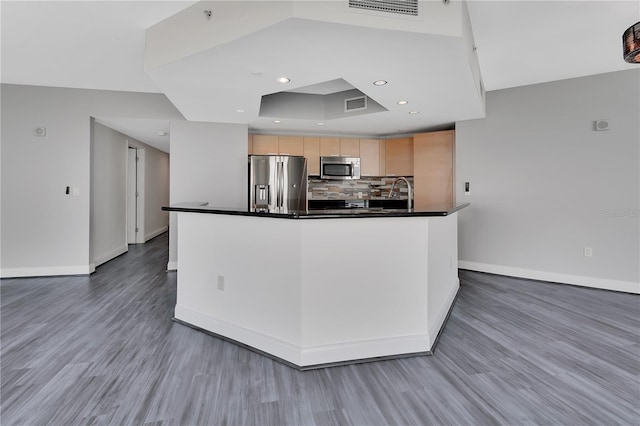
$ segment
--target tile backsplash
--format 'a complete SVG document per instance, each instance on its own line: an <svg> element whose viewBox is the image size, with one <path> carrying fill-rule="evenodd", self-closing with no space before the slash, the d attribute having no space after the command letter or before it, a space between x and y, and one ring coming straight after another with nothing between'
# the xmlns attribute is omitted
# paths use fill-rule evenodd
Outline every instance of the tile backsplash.
<svg viewBox="0 0 640 426"><path fill-rule="evenodd" d="M308 183L308 200L337 200L344 199L348 200L361 199L378 199L387 198L392 184L396 177L372 177L352 181L344 180L324 180L316 178L309 178ZM394 191L394 199L407 199L408 194L408 190L405 182L399 181L396 185ZM413 177L407 177L407 178L413 187Z"/></svg>

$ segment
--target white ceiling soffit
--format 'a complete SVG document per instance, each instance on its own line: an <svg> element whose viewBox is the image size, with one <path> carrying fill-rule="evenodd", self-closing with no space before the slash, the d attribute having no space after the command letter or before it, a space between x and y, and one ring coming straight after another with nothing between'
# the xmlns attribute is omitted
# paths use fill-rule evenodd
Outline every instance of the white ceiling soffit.
<svg viewBox="0 0 640 426"><path fill-rule="evenodd" d="M0 3L2 54L2 83L148 92L160 91L144 72L145 32L165 20L170 21L179 11L192 9L202 20L202 25L194 25L191 32L196 38L208 22L201 9L219 10L220 2L164 1L4 1ZM621 33L640 19L640 1L599 1L489 1L469 0L467 4L485 86L491 90L627 69L639 68L622 60ZM395 63L402 52L389 52L364 39L350 54L374 65L370 70L386 71L390 64L401 71L411 66L424 66L422 55L402 49L406 59ZM337 9L345 10L347 1L258 2L271 10L281 5L292 15L295 11L310 20L323 20ZM378 93L387 93L387 99L418 96L435 104L448 103L447 94L433 88L425 92L419 80L414 89L406 90L406 85L390 79L383 92L371 87L373 99L379 100ZM360 26L380 25L382 21L401 25L405 33L425 23L422 18L409 16L381 19L375 11L351 11L348 15L370 19ZM284 87L274 87L271 93L344 77L351 84L360 85L359 80L350 80L342 73L333 71L340 66L329 61L329 68L317 80L304 83L296 79ZM418 3L421 16L437 16L438 10L448 10L453 17L462 5L458 0L452 0L448 6L437 0ZM448 17L428 24L437 33L460 37L459 19ZM259 12L246 13L228 24L243 30L245 24L258 20ZM384 113L393 121L398 113L397 130L404 129L406 116L394 103L390 113ZM161 50L166 54L181 39L181 35L162 43ZM325 51L327 46L301 46L293 40L298 49ZM321 69L326 65L318 60L314 57L312 64ZM197 97L204 93L193 87L193 94ZM434 120L447 118L436 111ZM427 69L425 78L438 73ZM334 6L331 13L327 12L326 4ZM255 71L254 63L245 72ZM440 64L430 56L430 64ZM404 109L409 110L414 102L410 102ZM278 73L286 71L273 66ZM265 48L258 43L255 48ZM354 33L361 27L353 27Z"/></svg>
<svg viewBox="0 0 640 426"><path fill-rule="evenodd" d="M144 72L145 29L191 5L195 1L1 1L0 8L2 18L0 27L2 44L2 83L142 92L161 92Z"/></svg>
<svg viewBox="0 0 640 426"><path fill-rule="evenodd" d="M286 90L286 92L295 93L299 93L321 95L326 95L345 91L354 89L354 87L350 84L341 78L329 81L298 88L290 90Z"/></svg>
<svg viewBox="0 0 640 426"><path fill-rule="evenodd" d="M235 26L225 29L216 26L218 21L209 23L199 4L149 30L147 44L152 49L147 54L147 73L188 120L239 123L247 123L253 131L319 133L317 120L291 119L274 123L273 117L259 117L260 100L262 96L284 91L302 91L341 79L376 101L389 111L332 120L323 124L322 134L381 136L421 131L462 120L484 117L484 101L479 89L479 79L469 61L472 56L472 44L462 28L462 8L452 2L450 11L442 2L437 4L451 20L451 9L458 18L457 35L442 35L427 31L437 27L424 28L424 23L412 20L355 14L346 9L344 1L342 7L330 18L332 22L295 17L295 8L274 14L273 22L260 21L254 31L245 21L241 31ZM195 53L188 34L195 27L208 25L216 35L207 37L208 42L198 40L200 51ZM228 20L219 6L214 13L221 22L233 21L232 17L246 16L250 10L241 11L250 2L236 2ZM174 43L166 52L156 47L172 37L175 32L185 42L184 50ZM307 7L323 8L323 4L336 2L304 2ZM358 26L334 21L348 21L355 16L356 22L368 24ZM278 83L277 77L287 77L292 80L286 84ZM374 86L373 82L382 79L389 82L383 86ZM408 105L397 105L399 100L408 100Z"/></svg>
<svg viewBox="0 0 640 426"><path fill-rule="evenodd" d="M165 120L144 119L140 119L117 117L105 117L101 116L94 118L98 123L115 130L128 136L164 152L169 153L170 149L170 122Z"/></svg>
<svg viewBox="0 0 640 426"><path fill-rule="evenodd" d="M622 32L640 20L640 0L614 1L474 1L467 2L480 66L487 91L635 68L639 66L626 63L622 58Z"/></svg>

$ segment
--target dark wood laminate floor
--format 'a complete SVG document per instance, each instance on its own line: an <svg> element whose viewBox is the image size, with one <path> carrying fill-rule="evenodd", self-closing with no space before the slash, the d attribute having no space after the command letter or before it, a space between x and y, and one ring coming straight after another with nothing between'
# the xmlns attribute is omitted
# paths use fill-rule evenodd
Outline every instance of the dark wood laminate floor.
<svg viewBox="0 0 640 426"><path fill-rule="evenodd" d="M175 300L176 273L166 273L167 238L165 234L102 266L90 277L6 279L0 283L1 309L1 425L51 424L56 425L88 424L277 425L422 425L549 424L640 425L640 296L460 271L462 289L434 356L401 359L304 372L297 371L255 353L170 321Z"/></svg>

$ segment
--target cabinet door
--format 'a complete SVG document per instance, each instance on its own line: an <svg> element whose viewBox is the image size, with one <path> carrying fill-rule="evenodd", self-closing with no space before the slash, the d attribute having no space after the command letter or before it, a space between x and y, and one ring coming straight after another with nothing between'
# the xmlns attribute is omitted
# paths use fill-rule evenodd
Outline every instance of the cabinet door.
<svg viewBox="0 0 640 426"><path fill-rule="evenodd" d="M278 155L278 136L268 135L253 135L253 155Z"/></svg>
<svg viewBox="0 0 640 426"><path fill-rule="evenodd" d="M303 146L303 137L299 136L278 136L278 153L284 155L291 155L302 156L304 151Z"/></svg>
<svg viewBox="0 0 640 426"><path fill-rule="evenodd" d="M320 138L314 137L303 137L303 147L304 155L307 160L308 176L320 176Z"/></svg>
<svg viewBox="0 0 640 426"><path fill-rule="evenodd" d="M414 202L416 208L425 207L433 205L454 203L455 199L454 183L455 161L455 135L453 130L418 134L414 135Z"/></svg>
<svg viewBox="0 0 640 426"><path fill-rule="evenodd" d="M340 155L343 156L356 157L360 157L360 150L359 139L350 139L352 138L347 139L341 138L340 141Z"/></svg>
<svg viewBox="0 0 640 426"><path fill-rule="evenodd" d="M248 155L252 155L253 151L253 136L254 135L250 134L248 136Z"/></svg>
<svg viewBox="0 0 640 426"><path fill-rule="evenodd" d="M408 138L390 139L385 141L385 150L386 176L413 176L413 138Z"/></svg>
<svg viewBox="0 0 640 426"><path fill-rule="evenodd" d="M359 147L361 162L361 176L381 176L380 169L380 141L375 139L359 139Z"/></svg>
<svg viewBox="0 0 640 426"><path fill-rule="evenodd" d="M320 156L340 156L340 139L336 138L320 138Z"/></svg>
<svg viewBox="0 0 640 426"><path fill-rule="evenodd" d="M380 158L379 167L379 176L386 176L386 141L382 140L381 140L379 144L379 154Z"/></svg>

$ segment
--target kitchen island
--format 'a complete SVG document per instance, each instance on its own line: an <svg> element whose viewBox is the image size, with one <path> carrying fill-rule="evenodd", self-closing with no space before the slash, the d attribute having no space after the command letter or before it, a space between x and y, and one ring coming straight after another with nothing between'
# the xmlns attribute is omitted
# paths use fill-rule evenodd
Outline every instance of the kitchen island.
<svg viewBox="0 0 640 426"><path fill-rule="evenodd" d="M307 369L365 360L431 353L459 289L457 262L457 212L469 204L434 206L427 209L367 209L272 212L220 208L204 203L181 203L162 209L178 213L178 254L177 299L174 316L177 321L261 351L296 368Z"/></svg>

